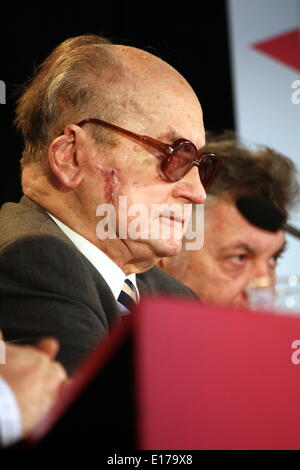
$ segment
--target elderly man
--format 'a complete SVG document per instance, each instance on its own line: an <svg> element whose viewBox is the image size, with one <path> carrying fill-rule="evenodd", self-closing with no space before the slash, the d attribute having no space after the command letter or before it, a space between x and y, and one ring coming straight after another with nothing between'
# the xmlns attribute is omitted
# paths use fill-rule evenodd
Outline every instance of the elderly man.
<svg viewBox="0 0 300 470"><path fill-rule="evenodd" d="M44 62L20 98L17 109L16 123L24 138L25 144L22 160L22 184L24 195L19 204L4 204L0 214L0 279L1 323L7 339L22 338L28 341L39 336L51 335L58 339L61 346L58 358L70 372L86 354L106 334L113 323L130 309L129 300L137 301L144 292L195 296L190 290L154 266L160 257L174 255L179 252L188 217L185 206L205 202L205 190L213 180L220 164L220 158L197 151L204 146L205 140L201 107L195 94L183 77L169 65L153 55L135 48L112 44L99 36L88 35L68 39L56 48ZM136 215L137 204L143 213L139 226ZM152 211L153 204L161 206L161 210ZM169 230L169 236L161 235Z"/></svg>
<svg viewBox="0 0 300 470"><path fill-rule="evenodd" d="M205 207L204 247L196 251L183 250L171 259L164 258L159 263L168 273L182 281L196 292L203 302L218 304L230 304L239 307L248 307L247 288L251 283L255 285L269 285L273 283L277 261L285 247L285 237L282 229L273 233L251 224L239 211L236 205L237 198L246 197L268 200L285 215L299 194L295 167L292 161L269 148L261 147L252 152L236 141L232 135L226 134L210 142L206 147L208 151L222 153L223 163L215 183L208 192Z"/></svg>

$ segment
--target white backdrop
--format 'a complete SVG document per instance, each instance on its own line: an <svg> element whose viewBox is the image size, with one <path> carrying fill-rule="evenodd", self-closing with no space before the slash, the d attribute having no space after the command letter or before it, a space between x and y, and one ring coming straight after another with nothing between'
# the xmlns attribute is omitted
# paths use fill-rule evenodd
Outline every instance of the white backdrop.
<svg viewBox="0 0 300 470"><path fill-rule="evenodd" d="M300 95L299 88L292 88L300 78L300 0L228 0L228 13L231 43L231 56L234 98L235 116L237 130L246 144L250 145L254 143L267 145L292 158L300 170ZM288 248L278 267L278 275L284 275L292 273L300 274L300 241L288 235ZM271 54L263 52L253 45L264 43L268 40L274 40ZM300 216L299 210L291 215L290 223L300 228ZM286 37L290 38L287 44ZM276 56L280 53L280 59Z"/></svg>

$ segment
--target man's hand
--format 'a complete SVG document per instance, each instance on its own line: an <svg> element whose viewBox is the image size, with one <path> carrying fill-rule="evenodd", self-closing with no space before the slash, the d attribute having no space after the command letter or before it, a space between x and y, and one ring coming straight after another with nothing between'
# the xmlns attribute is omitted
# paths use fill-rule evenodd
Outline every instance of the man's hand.
<svg viewBox="0 0 300 470"><path fill-rule="evenodd" d="M62 384L66 381L67 377L64 369L59 363L53 360L57 353L59 346L57 341L51 338L47 338L40 341L36 347L14 345L6 343L6 364L0 364L0 375L8 384L14 393L18 403L21 414L23 427L23 434L24 436L32 430L39 421L47 412L56 399L61 389ZM0 339L3 338L0 331Z"/></svg>

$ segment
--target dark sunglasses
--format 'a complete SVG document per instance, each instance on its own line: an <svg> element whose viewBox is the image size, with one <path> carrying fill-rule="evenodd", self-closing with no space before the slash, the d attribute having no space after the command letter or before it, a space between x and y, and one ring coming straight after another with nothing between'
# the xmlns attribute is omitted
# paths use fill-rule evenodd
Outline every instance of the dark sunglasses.
<svg viewBox="0 0 300 470"><path fill-rule="evenodd" d="M187 139L178 139L172 144L167 144L153 138L144 135L140 135L115 125L96 118L87 118L76 124L81 127L86 124L94 124L102 126L120 134L136 142L144 147L150 147L157 150L166 157L162 159L160 169L163 177L168 181L175 182L181 179L191 170L193 166L197 166L201 182L205 190L208 189L216 177L222 162L222 158L214 154L205 152L198 151L195 145Z"/></svg>

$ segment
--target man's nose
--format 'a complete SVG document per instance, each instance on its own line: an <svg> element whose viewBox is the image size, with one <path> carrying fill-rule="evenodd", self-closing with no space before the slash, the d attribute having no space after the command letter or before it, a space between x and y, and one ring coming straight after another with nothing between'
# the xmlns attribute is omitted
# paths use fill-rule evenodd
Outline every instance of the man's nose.
<svg viewBox="0 0 300 470"><path fill-rule="evenodd" d="M182 180L178 181L174 187L173 196L177 197L181 197L187 199L191 202L198 204L203 204L206 199L206 193L199 176L198 168L195 165L189 172Z"/></svg>
<svg viewBox="0 0 300 470"><path fill-rule="evenodd" d="M272 269L267 261L261 260L256 260L252 267L252 278L255 278L268 277L273 280L274 280L274 269Z"/></svg>
<svg viewBox="0 0 300 470"><path fill-rule="evenodd" d="M262 261L260 262L256 262L253 266L248 278L248 282L246 287L246 291L249 286L254 287L263 287L261 286L267 287L274 286L275 280L275 272L269 267L268 263Z"/></svg>

